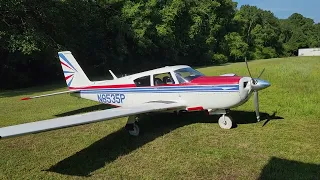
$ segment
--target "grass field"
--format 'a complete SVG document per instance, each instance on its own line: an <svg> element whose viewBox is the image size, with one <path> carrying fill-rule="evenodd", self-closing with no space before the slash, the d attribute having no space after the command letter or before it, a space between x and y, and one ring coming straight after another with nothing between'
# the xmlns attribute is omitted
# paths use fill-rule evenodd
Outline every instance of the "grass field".
<svg viewBox="0 0 320 180"><path fill-rule="evenodd" d="M232 112L233 116L239 123L237 128L230 130L221 130L217 123L218 116L209 117L199 113L190 114L190 116L176 116L168 114L160 115L153 115L142 120L141 125L143 132L140 137L130 137L123 128L126 122L125 118L65 129L1 140L0 145L0 179L79 179L83 178L94 179L265 179L320 179L320 57L301 57L293 58L262 60L250 62L251 71L256 77L265 66L266 70L262 78L271 82L272 86L259 93L260 109L263 117L270 116L269 120L265 120L255 124L254 106L252 100ZM0 92L0 127L21 123L34 121L107 108L106 106L67 95L63 95L27 101L18 101L22 97L65 90L63 86L53 85L41 87L11 91ZM208 75L216 75L233 72L242 75L248 75L244 62L222 66L198 69Z"/></svg>

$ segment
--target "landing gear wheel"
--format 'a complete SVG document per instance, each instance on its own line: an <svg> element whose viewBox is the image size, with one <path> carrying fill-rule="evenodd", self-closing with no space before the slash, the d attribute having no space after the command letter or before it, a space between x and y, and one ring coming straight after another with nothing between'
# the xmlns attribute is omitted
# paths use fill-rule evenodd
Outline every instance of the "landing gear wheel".
<svg viewBox="0 0 320 180"><path fill-rule="evenodd" d="M223 115L219 118L218 122L219 126L223 129L232 129L230 128L234 127L235 124L230 116L224 115Z"/></svg>
<svg viewBox="0 0 320 180"><path fill-rule="evenodd" d="M136 122L132 124L132 126L131 130L128 130L129 134L133 136L138 136L140 132L140 129Z"/></svg>
<svg viewBox="0 0 320 180"><path fill-rule="evenodd" d="M130 116L129 117L127 123L125 127L125 128L129 133L130 135L134 136L138 136L140 132L140 127L139 129L138 122L139 118L141 115L140 116L136 115L132 115Z"/></svg>

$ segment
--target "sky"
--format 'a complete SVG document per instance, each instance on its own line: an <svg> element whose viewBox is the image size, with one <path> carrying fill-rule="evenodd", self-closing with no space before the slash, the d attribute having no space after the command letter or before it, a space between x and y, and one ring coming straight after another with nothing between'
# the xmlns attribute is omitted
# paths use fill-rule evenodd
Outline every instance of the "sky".
<svg viewBox="0 0 320 180"><path fill-rule="evenodd" d="M292 14L295 13L299 13L303 15L305 17L313 19L316 23L320 23L320 0L233 0L237 2L238 2L238 8L240 8L242 4L243 5L248 4L265 10L269 10L274 13L275 16L282 19L287 18Z"/></svg>

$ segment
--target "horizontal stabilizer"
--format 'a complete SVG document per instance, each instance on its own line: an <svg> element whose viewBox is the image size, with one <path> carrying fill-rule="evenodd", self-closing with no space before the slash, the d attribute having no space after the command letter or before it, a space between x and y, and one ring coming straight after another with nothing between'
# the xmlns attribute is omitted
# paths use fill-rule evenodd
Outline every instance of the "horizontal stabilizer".
<svg viewBox="0 0 320 180"><path fill-rule="evenodd" d="M23 100L28 100L38 98L51 96L56 95L64 94L68 93L72 93L79 92L79 90L72 90L68 91L65 91L59 92L48 94L41 95L37 96L27 97L20 99Z"/></svg>
<svg viewBox="0 0 320 180"><path fill-rule="evenodd" d="M159 103L153 102L155 103L147 103L132 107L123 107L93 112L85 113L86 114L75 115L63 117L40 121L11 126L0 128L0 138L12 137L26 134L46 131L63 128L80 125L98 122L110 119L132 115L145 113L150 112L161 111L175 109L185 108L185 105L175 102L157 102Z"/></svg>

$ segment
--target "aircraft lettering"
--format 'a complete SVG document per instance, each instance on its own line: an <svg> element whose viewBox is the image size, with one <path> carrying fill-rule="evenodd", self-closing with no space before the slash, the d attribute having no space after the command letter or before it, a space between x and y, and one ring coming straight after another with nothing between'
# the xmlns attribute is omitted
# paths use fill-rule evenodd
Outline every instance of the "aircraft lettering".
<svg viewBox="0 0 320 180"><path fill-rule="evenodd" d="M125 99L125 95L123 94L97 94L98 101L102 103L123 103L124 99Z"/></svg>

